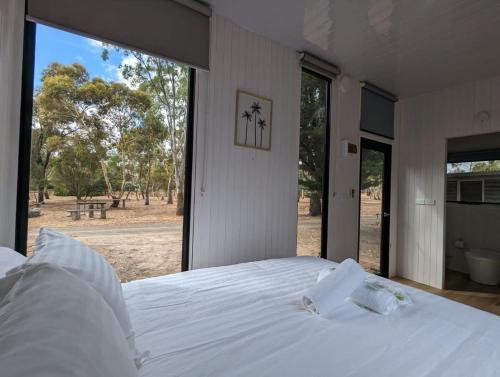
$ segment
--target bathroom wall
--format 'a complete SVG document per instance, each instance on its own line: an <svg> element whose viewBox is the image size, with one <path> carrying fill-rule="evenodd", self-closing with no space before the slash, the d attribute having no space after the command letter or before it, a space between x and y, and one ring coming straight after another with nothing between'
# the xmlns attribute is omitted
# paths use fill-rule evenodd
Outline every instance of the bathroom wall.
<svg viewBox="0 0 500 377"><path fill-rule="evenodd" d="M447 263L446 268L453 270L467 273L468 269L465 257L465 250L454 247L454 241L460 238L465 241L465 248L480 248L496 250L500 251L500 206L488 204L476 205L470 204L446 203L446 247Z"/></svg>
<svg viewBox="0 0 500 377"><path fill-rule="evenodd" d="M488 79L472 82L402 100L397 103L399 127L399 168L398 199L397 272L399 276L438 288L443 287L445 243L445 178L447 151L447 139L496 132L500 132L500 76ZM485 111L489 112L490 116L489 120L482 122L477 114ZM417 202L422 199L429 200L432 204L421 205Z"/></svg>

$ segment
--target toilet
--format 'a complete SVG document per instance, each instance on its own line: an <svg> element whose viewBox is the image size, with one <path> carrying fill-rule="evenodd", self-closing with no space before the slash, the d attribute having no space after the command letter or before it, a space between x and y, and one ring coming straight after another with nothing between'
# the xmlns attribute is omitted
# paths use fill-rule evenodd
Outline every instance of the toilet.
<svg viewBox="0 0 500 377"><path fill-rule="evenodd" d="M471 280L486 285L498 285L500 282L500 252L484 249L471 249L465 252L467 262L469 269Z"/></svg>

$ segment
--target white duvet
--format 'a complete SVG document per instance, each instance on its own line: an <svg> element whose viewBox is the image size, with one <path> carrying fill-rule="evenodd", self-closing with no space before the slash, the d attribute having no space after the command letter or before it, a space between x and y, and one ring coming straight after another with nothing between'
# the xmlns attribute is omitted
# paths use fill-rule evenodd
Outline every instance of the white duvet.
<svg viewBox="0 0 500 377"><path fill-rule="evenodd" d="M481 377L500 376L500 317L408 287L406 288L415 304L401 308L387 316L379 315L350 303L342 306L327 320L305 310L301 303L302 292L315 283L319 270L335 264L318 258L298 257L272 260L199 270L123 284L124 295L129 309L139 351L149 351L150 355L139 372L141 377L179 376L252 376L321 377L326 376L417 377Z"/></svg>

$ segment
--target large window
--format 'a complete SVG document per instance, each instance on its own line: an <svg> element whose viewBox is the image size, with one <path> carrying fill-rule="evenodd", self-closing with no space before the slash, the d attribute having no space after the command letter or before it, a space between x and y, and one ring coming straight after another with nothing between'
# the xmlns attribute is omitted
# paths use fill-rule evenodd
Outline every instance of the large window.
<svg viewBox="0 0 500 377"><path fill-rule="evenodd" d="M330 80L305 69L302 73L299 162L298 193L298 221L297 244L297 255L326 256L326 232L328 205L328 156L329 152Z"/></svg>
<svg viewBox="0 0 500 377"><path fill-rule="evenodd" d="M21 173L29 176L29 190L23 200L28 201L28 213L20 212L19 217L29 216L27 236L23 245L30 254L40 226L49 227L78 239L104 255L115 268L123 281L177 272L186 267L186 226L190 195L184 191L189 188L190 153L189 148L191 127L190 112L193 72L188 67L157 57L112 45L42 25L37 25L34 74L33 115L31 133L30 170Z"/></svg>

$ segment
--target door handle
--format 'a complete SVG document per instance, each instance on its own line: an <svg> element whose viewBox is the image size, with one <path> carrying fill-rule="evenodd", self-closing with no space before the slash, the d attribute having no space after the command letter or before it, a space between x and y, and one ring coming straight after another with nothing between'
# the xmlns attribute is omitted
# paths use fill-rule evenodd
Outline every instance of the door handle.
<svg viewBox="0 0 500 377"><path fill-rule="evenodd" d="M389 217L390 217L390 213L384 212L383 215L384 218Z"/></svg>

